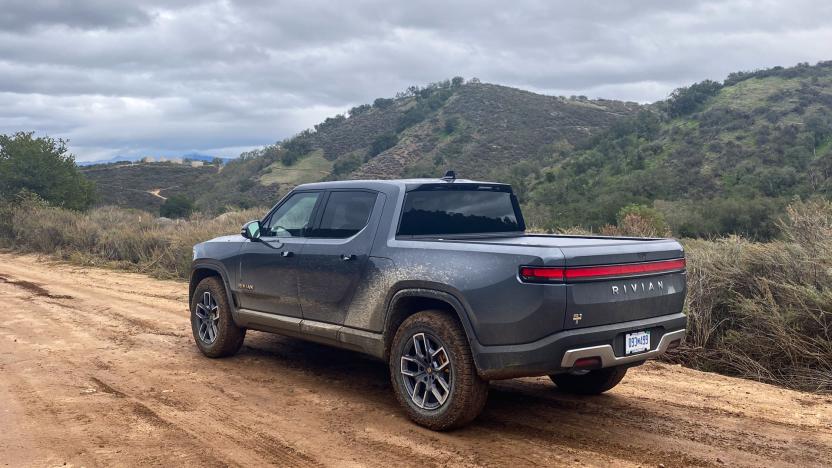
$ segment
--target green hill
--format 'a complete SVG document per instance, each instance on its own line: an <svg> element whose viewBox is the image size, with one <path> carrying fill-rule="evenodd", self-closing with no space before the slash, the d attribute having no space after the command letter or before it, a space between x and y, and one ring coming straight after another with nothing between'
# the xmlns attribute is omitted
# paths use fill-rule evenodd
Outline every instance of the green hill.
<svg viewBox="0 0 832 468"><path fill-rule="evenodd" d="M194 168L189 164L178 164L170 162L154 162L150 163L134 162L120 162L79 167L85 177L95 183L99 204L145 209L153 212L157 211L165 199L173 195L183 195L192 199L197 198L201 180L209 179L217 173L217 167L209 164Z"/></svg>
<svg viewBox="0 0 832 468"><path fill-rule="evenodd" d="M421 88L413 87L391 99L379 98L373 103L355 107L346 114L332 117L288 140L244 155L240 160L229 162L213 181L214 185L206 196L197 197L197 203L203 210L216 211L243 201L243 206L251 206L257 199L252 193L284 193L299 183L340 178L393 178L407 176L436 176L451 168L466 177L505 179L525 167L537 167L560 147L569 147L608 128L616 121L635 114L643 106L617 101L546 96L512 88L456 78Z"/></svg>
<svg viewBox="0 0 832 468"><path fill-rule="evenodd" d="M784 207L792 197L832 196L832 144L832 61L812 66L804 64L789 68L778 67L755 72L731 74L723 83L707 81L677 90L668 100L654 104L634 117L619 121L610 129L571 148L564 148L554 154L546 166L527 175L525 182L530 188L523 200L534 222L542 227L555 228L579 225L596 227L615 222L617 213L626 205L639 204L652 207L667 220L676 235L691 236L731 233L741 233L759 238L771 237Z"/></svg>
<svg viewBox="0 0 832 468"><path fill-rule="evenodd" d="M512 182L524 205L530 225L551 230L581 225L592 229L615 223L623 208L632 206L667 222L675 234L687 236L740 233L759 238L771 238L784 206L793 198L832 195L832 62L730 74L722 83L707 81L676 90L668 99L646 106L618 101L542 95L507 87L457 79L411 88L391 99L381 98L328 119L288 140L244 154L218 171L193 172L190 168L171 168L171 173L122 178L113 174L137 169L115 167L103 177L84 171L112 194L105 201L139 207L144 203L160 203L147 190L161 188L191 196L202 211L219 212L234 207L269 205L296 184L318 180L436 176L452 168L462 177Z"/></svg>

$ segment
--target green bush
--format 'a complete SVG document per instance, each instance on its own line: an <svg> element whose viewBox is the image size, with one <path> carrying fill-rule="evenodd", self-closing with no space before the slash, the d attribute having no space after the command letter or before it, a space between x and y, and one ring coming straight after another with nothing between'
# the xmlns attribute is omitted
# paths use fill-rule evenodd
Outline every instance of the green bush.
<svg viewBox="0 0 832 468"><path fill-rule="evenodd" d="M388 134L383 134L376 138L371 144L368 150L367 155L367 159L373 158L382 152L386 150L395 146L398 142L398 138L396 134L390 133L386 133Z"/></svg>
<svg viewBox="0 0 832 468"><path fill-rule="evenodd" d="M333 163L332 175L337 177L350 173L362 165L366 161L358 154L352 154L338 159Z"/></svg>
<svg viewBox="0 0 832 468"><path fill-rule="evenodd" d="M171 197L167 198L160 208L160 216L170 218L188 218L194 210L194 202L185 196L179 195L172 195Z"/></svg>

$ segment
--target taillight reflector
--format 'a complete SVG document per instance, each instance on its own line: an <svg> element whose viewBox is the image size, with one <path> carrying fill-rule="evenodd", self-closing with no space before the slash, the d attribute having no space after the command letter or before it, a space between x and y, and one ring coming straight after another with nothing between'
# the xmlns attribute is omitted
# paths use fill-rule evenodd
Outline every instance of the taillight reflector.
<svg viewBox="0 0 832 468"><path fill-rule="evenodd" d="M588 279L653 274L684 270L686 266L685 258L660 261L628 264L565 268L561 267L520 267L520 276L523 281L530 282L557 282L573 280L584 280Z"/></svg>
<svg viewBox="0 0 832 468"><path fill-rule="evenodd" d="M587 358L581 358L576 360L573 365L573 368L578 369L599 368L603 365L600 357L589 357Z"/></svg>

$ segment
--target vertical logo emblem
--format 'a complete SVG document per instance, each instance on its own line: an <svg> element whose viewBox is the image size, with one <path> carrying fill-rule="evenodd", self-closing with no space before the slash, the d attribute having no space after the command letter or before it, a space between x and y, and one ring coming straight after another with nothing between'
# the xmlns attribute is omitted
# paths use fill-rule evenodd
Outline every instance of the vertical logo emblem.
<svg viewBox="0 0 832 468"><path fill-rule="evenodd" d="M573 314L572 319L575 323L577 325L582 319L582 314L578 313L574 313L576 314Z"/></svg>

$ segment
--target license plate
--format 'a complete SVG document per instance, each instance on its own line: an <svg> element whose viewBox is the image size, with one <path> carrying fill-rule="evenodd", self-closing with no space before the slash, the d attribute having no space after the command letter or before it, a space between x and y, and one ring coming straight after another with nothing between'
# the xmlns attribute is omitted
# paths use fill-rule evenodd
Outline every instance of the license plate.
<svg viewBox="0 0 832 468"><path fill-rule="evenodd" d="M640 332L629 333L625 335L625 355L640 353L650 350L650 331L642 331Z"/></svg>

